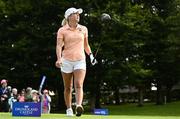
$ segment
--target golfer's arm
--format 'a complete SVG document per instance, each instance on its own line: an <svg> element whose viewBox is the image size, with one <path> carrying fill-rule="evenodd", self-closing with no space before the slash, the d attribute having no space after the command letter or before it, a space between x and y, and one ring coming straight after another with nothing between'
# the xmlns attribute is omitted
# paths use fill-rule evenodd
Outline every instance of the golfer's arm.
<svg viewBox="0 0 180 119"><path fill-rule="evenodd" d="M57 60L61 60L61 55L63 44L64 46L63 39L62 38L57 38L56 50Z"/></svg>
<svg viewBox="0 0 180 119"><path fill-rule="evenodd" d="M85 52L89 55L90 55L91 51L91 49L88 42L88 38L86 36L84 43Z"/></svg>

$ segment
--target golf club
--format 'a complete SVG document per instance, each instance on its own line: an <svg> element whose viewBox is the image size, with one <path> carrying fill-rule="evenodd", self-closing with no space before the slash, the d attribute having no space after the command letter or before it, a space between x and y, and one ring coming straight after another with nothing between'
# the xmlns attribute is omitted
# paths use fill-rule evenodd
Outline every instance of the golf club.
<svg viewBox="0 0 180 119"><path fill-rule="evenodd" d="M110 15L106 13L102 13L100 17L101 22L105 23L106 22L110 21L111 20L111 16ZM101 39L96 50L95 55L94 53L94 58L93 63L94 61L95 60L100 48L102 43L102 39ZM98 62L97 61L97 63L98 63Z"/></svg>

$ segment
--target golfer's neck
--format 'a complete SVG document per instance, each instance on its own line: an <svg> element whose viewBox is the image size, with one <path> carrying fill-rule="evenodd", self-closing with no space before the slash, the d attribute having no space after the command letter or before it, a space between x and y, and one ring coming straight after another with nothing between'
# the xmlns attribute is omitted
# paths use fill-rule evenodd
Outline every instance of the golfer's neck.
<svg viewBox="0 0 180 119"><path fill-rule="evenodd" d="M79 23L71 21L68 23L71 28L76 28L78 24Z"/></svg>

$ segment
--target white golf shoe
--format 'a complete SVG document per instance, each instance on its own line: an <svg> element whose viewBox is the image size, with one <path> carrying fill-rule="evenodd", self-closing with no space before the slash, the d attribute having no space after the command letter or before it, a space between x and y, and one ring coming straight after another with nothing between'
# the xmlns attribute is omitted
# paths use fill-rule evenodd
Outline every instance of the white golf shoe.
<svg viewBox="0 0 180 119"><path fill-rule="evenodd" d="M72 108L68 108L66 111L66 116L73 116L73 112Z"/></svg>

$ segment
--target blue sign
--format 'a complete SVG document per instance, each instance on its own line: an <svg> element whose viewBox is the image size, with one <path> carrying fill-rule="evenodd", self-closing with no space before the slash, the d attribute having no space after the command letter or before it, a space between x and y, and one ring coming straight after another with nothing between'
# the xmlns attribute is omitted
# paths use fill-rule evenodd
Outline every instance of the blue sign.
<svg viewBox="0 0 180 119"><path fill-rule="evenodd" d="M41 116L41 104L40 102L36 103L32 102L14 102L13 105L12 116L30 116L37 117Z"/></svg>
<svg viewBox="0 0 180 119"><path fill-rule="evenodd" d="M108 109L94 109L94 114L97 115L108 115L109 113Z"/></svg>

